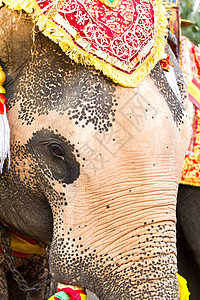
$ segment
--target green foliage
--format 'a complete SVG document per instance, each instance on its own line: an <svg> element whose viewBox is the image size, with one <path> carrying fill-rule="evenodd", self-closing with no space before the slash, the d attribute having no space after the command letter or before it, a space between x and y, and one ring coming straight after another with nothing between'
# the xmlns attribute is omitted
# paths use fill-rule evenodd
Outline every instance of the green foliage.
<svg viewBox="0 0 200 300"><path fill-rule="evenodd" d="M193 26L182 28L182 35L184 35L188 37L194 44L199 45L200 43L200 5L199 0L182 0L180 1L181 13L181 17L182 19L186 19L191 21L195 24Z"/></svg>

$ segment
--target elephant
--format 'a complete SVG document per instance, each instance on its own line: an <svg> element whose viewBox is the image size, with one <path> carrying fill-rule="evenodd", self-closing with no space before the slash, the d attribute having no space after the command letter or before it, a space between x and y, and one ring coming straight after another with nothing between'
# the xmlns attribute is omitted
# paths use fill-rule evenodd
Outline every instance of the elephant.
<svg viewBox="0 0 200 300"><path fill-rule="evenodd" d="M200 280L200 249L199 245L200 235L200 226L199 219L200 211L199 198L200 192L199 187L195 187L190 185L186 185L180 184L179 186L177 200L177 234L178 256L178 266L180 274L186 278L188 282L188 286L191 293L190 300L198 300L200 293L200 288L199 284Z"/></svg>
<svg viewBox="0 0 200 300"><path fill-rule="evenodd" d="M3 6L0 10L0 65L4 68L7 78L5 84L9 106L8 117L11 133L11 161L9 169L5 163L0 179L0 222L20 235L50 246L49 263L52 276L55 282L67 285L77 285L88 289L100 299L135 299L179 299L177 274L176 223L176 199L179 179L186 149L189 141L190 125L184 102L186 95L183 79L178 64L170 48L166 45L166 50L173 64L177 86L170 72L167 76L158 63L137 88L125 88L115 83L93 67L75 63L61 51L60 47L36 30L32 22L25 13L19 14ZM7 299L5 292L7 284L11 299L23 299L24 295L17 287L12 293L12 284L6 283L7 269L3 267L1 274L1 299ZM31 264L33 257L17 262L17 266ZM33 299L45 299L43 290L35 295L31 293Z"/></svg>

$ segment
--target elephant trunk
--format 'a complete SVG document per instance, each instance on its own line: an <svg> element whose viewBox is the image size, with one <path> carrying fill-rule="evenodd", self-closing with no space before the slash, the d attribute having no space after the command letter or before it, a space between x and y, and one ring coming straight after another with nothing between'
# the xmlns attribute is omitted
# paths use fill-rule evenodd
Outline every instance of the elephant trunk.
<svg viewBox="0 0 200 300"><path fill-rule="evenodd" d="M127 230L123 237L117 238L115 234L116 240L112 244L106 245L103 240L98 251L90 242L91 246L85 247L73 237L71 242L70 234L68 234L68 242L62 238L58 239L54 239L51 250L50 263L52 272L56 280L64 284L79 285L84 287L95 293L99 298L104 300L125 299L172 299L179 299L178 287L178 283L176 275L177 271L175 222L156 222L153 220L132 231Z"/></svg>
<svg viewBox="0 0 200 300"><path fill-rule="evenodd" d="M76 196L69 199L67 207L63 203L53 210L54 228L54 235L51 249L50 266L55 280L61 283L82 286L94 293L102 300L153 299L179 299L177 274L176 241L176 204L177 182L174 174L179 175L169 166L164 173L162 161L153 170L150 162L144 166L139 160L131 165L126 157L127 163L120 166L120 175L115 173L111 166L107 172L109 176L102 174L90 180L85 174L77 181L75 187L69 187L76 189Z"/></svg>

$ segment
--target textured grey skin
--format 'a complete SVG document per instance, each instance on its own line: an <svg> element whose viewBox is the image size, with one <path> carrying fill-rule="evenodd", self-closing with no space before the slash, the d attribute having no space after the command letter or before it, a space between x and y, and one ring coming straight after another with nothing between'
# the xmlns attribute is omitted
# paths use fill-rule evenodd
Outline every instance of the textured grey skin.
<svg viewBox="0 0 200 300"><path fill-rule="evenodd" d="M167 85L166 84L166 79L164 74L159 63L157 65L151 72L150 75L153 80L154 80L155 84L161 91L161 92L165 98L171 112L174 120L178 127L182 121L182 118L184 114L184 102L186 97L187 97L186 88L182 74L182 73L179 67L177 59L176 59L171 50L169 46L170 45L167 45L165 50L168 55L169 55L170 59L170 60L174 66L174 71L176 78L178 87L182 97L182 103L183 105L180 106L180 101L176 98L172 89L172 88Z"/></svg>
<svg viewBox="0 0 200 300"><path fill-rule="evenodd" d="M99 255L96 250L82 244L83 236L73 237L74 228L64 228L63 221L60 216L68 209L69 202L65 193L56 191L53 184L59 184L64 187L69 184L76 183L80 175L79 170L80 166L84 168L85 158L70 141L56 131L51 124L39 130L31 130L36 116L49 116L52 110L62 119L63 112L67 112L69 119L74 121L75 128L91 126L95 132L103 133L109 131L115 122L116 110L118 103L115 84L93 68L75 64L64 55L58 46L51 42L41 34L36 34L36 51L32 57L30 51L32 45L31 32L33 23L25 21L26 26L22 25L23 20L16 20L12 26L13 16L3 8L2 14L7 16L3 24L7 28L6 39L0 39L0 48L3 49L0 58L7 75L6 87L8 100L12 111L20 104L18 118L25 128L33 133L24 145L21 140L14 143L11 150L12 156L12 163L9 172L5 166L1 181L0 215L2 221L23 235L48 243L53 239L51 254L51 267L56 278L60 281L83 285L96 292L100 299L140 299L141 291L141 285L147 299L157 299L167 297L171 299L178 299L178 290L177 281L175 277L176 267L175 259L168 256L165 260L162 256L164 246L169 253L174 252L174 239L165 233L173 232L174 226L166 222L156 223L151 215L149 223L143 222L139 227L147 231L138 243L137 247L141 254L140 259L135 261L133 250L130 254L120 253L120 260L134 263L123 270L117 271L118 266L109 254ZM185 111L183 106L176 98L172 90L167 86L167 82L159 65L157 65L150 75L158 89L164 97L170 110L169 114L176 129L180 129ZM159 279L159 282L153 280L145 281L153 270ZM13 35L11 43L10 38L15 30L18 25L21 37ZM165 274L170 278L169 283L172 293L165 284ZM149 254L161 257L157 260L148 261ZM130 275L138 280L134 287L131 282ZM111 209L110 205L105 205L105 211ZM69 238L65 241L60 232ZM154 290L149 290L149 283L153 286ZM153 247L157 240L159 247ZM146 242L150 244L146 249ZM85 228L90 226L84 223ZM141 236L136 236L139 241ZM163 245L159 241L161 237ZM57 157L54 152L56 148Z"/></svg>

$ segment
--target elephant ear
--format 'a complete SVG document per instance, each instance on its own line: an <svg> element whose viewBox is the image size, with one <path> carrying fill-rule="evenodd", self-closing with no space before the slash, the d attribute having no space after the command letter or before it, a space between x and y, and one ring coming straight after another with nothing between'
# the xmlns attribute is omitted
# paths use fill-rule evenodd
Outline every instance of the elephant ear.
<svg viewBox="0 0 200 300"><path fill-rule="evenodd" d="M166 12L163 4L163 0L61 0L0 0L10 8L20 11L24 11L30 15L44 35L48 36L52 40L60 45L61 49L72 59L78 63L82 63L92 65L97 69L101 71L115 82L126 87L136 87L150 72L159 60L166 58L164 51L166 43L167 33L167 23Z"/></svg>
<svg viewBox="0 0 200 300"><path fill-rule="evenodd" d="M10 130L8 122L7 117L8 106L6 97L4 96L5 92L5 90L2 86L5 80L5 74L3 71L2 67L0 67L0 174L2 173L4 162L7 157L8 157L9 160L8 165L9 168L10 162Z"/></svg>
<svg viewBox="0 0 200 300"><path fill-rule="evenodd" d="M177 40L174 34L170 31L168 31L168 40L167 38L168 42L169 46L170 46L172 51L177 59L178 59L178 47Z"/></svg>

